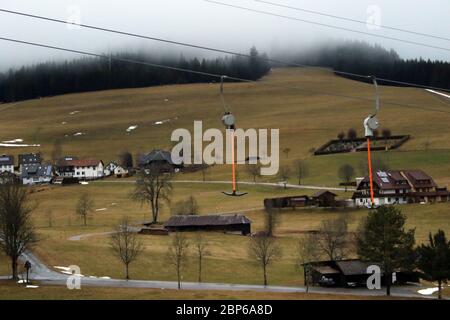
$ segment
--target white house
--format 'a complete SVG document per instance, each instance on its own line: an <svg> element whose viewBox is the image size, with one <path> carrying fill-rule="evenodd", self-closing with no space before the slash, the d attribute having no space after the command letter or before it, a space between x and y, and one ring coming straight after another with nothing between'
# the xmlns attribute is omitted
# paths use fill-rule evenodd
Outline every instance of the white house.
<svg viewBox="0 0 450 320"><path fill-rule="evenodd" d="M128 170L124 168L121 166L117 166L114 170L114 175L117 177L124 177L128 175Z"/></svg>
<svg viewBox="0 0 450 320"><path fill-rule="evenodd" d="M80 180L91 180L98 179L104 177L104 165L101 160L89 159L84 159L66 158L58 162L58 167L57 171L60 176L76 178Z"/></svg>
<svg viewBox="0 0 450 320"><path fill-rule="evenodd" d="M104 175L106 176L110 176L115 173L114 172L117 167L119 167L119 165L118 164L114 162L109 162L104 168Z"/></svg>
<svg viewBox="0 0 450 320"><path fill-rule="evenodd" d="M420 170L390 170L388 171L378 171L374 173L373 178L374 200L374 205L378 206L385 205L414 203L431 202L446 202L450 200L450 192L445 188L439 188L430 176ZM356 206L366 206L371 205L370 186L369 177L366 177L358 182L357 189L353 196Z"/></svg>
<svg viewBox="0 0 450 320"><path fill-rule="evenodd" d="M8 172L10 173L14 173L14 158L13 156L5 155L1 155L0 158L0 173Z"/></svg>
<svg viewBox="0 0 450 320"><path fill-rule="evenodd" d="M54 175L53 165L28 164L30 165L23 165L22 170L20 177L24 185L46 184L52 182Z"/></svg>

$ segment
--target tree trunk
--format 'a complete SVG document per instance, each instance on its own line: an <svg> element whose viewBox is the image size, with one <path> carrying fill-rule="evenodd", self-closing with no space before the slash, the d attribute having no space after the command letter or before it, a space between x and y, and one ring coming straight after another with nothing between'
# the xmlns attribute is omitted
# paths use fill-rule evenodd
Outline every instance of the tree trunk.
<svg viewBox="0 0 450 320"><path fill-rule="evenodd" d="M264 286L267 286L268 285L267 276L266 267L264 264L263 268L264 278Z"/></svg>
<svg viewBox="0 0 450 320"><path fill-rule="evenodd" d="M389 296L391 295L391 285L392 277L392 273L388 273L386 276L386 295Z"/></svg>
<svg viewBox="0 0 450 320"><path fill-rule="evenodd" d="M11 260L12 279L14 280L18 280L17 259L18 258L12 257Z"/></svg>
<svg viewBox="0 0 450 320"><path fill-rule="evenodd" d="M200 255L199 260L199 269L198 282L201 283L202 281L202 259Z"/></svg>
<svg viewBox="0 0 450 320"><path fill-rule="evenodd" d="M129 277L129 265L127 264L125 264L126 272L126 280L127 280L131 279Z"/></svg>
<svg viewBox="0 0 450 320"><path fill-rule="evenodd" d="M83 215L84 222L84 226L87 226L87 222L86 215Z"/></svg>
<svg viewBox="0 0 450 320"><path fill-rule="evenodd" d="M438 280L438 299L442 299L442 280Z"/></svg>
<svg viewBox="0 0 450 320"><path fill-rule="evenodd" d="M178 286L178 290L182 289L181 288L181 280L180 275L181 277L180 272L180 268L181 267L177 266L177 274Z"/></svg>

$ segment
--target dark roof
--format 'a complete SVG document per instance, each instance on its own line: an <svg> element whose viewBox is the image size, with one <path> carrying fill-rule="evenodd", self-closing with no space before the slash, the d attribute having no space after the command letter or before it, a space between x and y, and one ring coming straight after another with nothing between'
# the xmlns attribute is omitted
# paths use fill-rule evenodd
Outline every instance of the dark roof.
<svg viewBox="0 0 450 320"><path fill-rule="evenodd" d="M207 226L228 225L245 224L249 224L252 222L245 215L237 214L225 214L221 215L179 215L173 216L163 225L166 227L171 227L194 226Z"/></svg>
<svg viewBox="0 0 450 320"><path fill-rule="evenodd" d="M404 173L410 182L414 187L419 188L429 187L432 188L437 186L432 177L427 174L421 170L405 170Z"/></svg>
<svg viewBox="0 0 450 320"><path fill-rule="evenodd" d="M71 160L62 160L58 162L58 166L63 167L94 167L98 165L99 163L103 163L102 162L101 160L91 159L75 159Z"/></svg>
<svg viewBox="0 0 450 320"><path fill-rule="evenodd" d="M374 187L381 190L410 189L412 187L408 184L408 180L403 176L402 171L398 170L389 170L383 171L379 170L379 171L374 172L373 177ZM367 188L369 182L369 178L367 175L360 183L357 189L359 190Z"/></svg>
<svg viewBox="0 0 450 320"><path fill-rule="evenodd" d="M330 266L324 265L321 266L321 265L316 266L312 265L312 269L316 271L321 274L339 274L340 272L340 271Z"/></svg>
<svg viewBox="0 0 450 320"><path fill-rule="evenodd" d="M13 156L5 155L0 155L0 165L14 165L14 158Z"/></svg>
<svg viewBox="0 0 450 320"><path fill-rule="evenodd" d="M314 198L318 198L326 194L330 194L334 196L336 196L338 195L334 193L327 190L321 190L323 191L319 191L314 194L313 195Z"/></svg>
<svg viewBox="0 0 450 320"><path fill-rule="evenodd" d="M21 178L38 177L51 177L53 174L53 167L54 166L50 165L30 164L32 165L24 165L24 166L21 173Z"/></svg>
<svg viewBox="0 0 450 320"><path fill-rule="evenodd" d="M164 150L154 150L149 153L141 157L140 162L141 164L146 165L156 161L162 161L172 165L174 164L172 160L171 154L172 153Z"/></svg>
<svg viewBox="0 0 450 320"><path fill-rule="evenodd" d="M373 265L377 263L370 262L366 262L359 260L343 260L341 261L336 261L336 265L341 271L344 275L356 275L367 274L367 268L371 265Z"/></svg>
<svg viewBox="0 0 450 320"><path fill-rule="evenodd" d="M34 164L40 164L42 160L40 154L38 153L36 154L33 153L29 154L20 154L19 157L19 165Z"/></svg>

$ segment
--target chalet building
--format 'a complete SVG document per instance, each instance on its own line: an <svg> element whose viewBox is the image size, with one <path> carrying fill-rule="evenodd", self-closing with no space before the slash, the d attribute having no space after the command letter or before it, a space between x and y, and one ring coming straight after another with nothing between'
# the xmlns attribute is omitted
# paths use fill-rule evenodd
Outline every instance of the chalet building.
<svg viewBox="0 0 450 320"><path fill-rule="evenodd" d="M239 233L243 235L247 235L251 233L251 221L246 216L239 214L225 214L221 215L179 215L173 216L163 225L169 232L186 231L213 231L226 232Z"/></svg>
<svg viewBox="0 0 450 320"><path fill-rule="evenodd" d="M373 174L374 197L374 204L378 206L383 205L431 202L446 202L450 200L450 194L446 188L439 188L431 177L421 170L391 170L387 171L378 171ZM356 206L367 206L371 204L370 193L370 181L368 176L357 182L357 190L353 196Z"/></svg>
<svg viewBox="0 0 450 320"><path fill-rule="evenodd" d="M98 179L104 177L104 165L101 160L89 159L80 159L72 157L67 157L57 162L57 171L59 176L71 178L75 178L81 180L91 180Z"/></svg>
<svg viewBox="0 0 450 320"><path fill-rule="evenodd" d="M1 155L0 158L0 173L8 172L10 173L14 173L14 158L13 156L5 155Z"/></svg>
<svg viewBox="0 0 450 320"><path fill-rule="evenodd" d="M316 285L330 287L365 287L367 283L367 279L372 274L367 272L368 267L372 265L376 265L380 267L381 273L381 283L384 284L386 279L380 263L372 262L367 262L356 259L351 260L331 261L323 261L313 262L303 265L309 267L312 285ZM393 284L404 284L408 282L418 282L419 280L417 273L407 271L397 270L393 275Z"/></svg>
<svg viewBox="0 0 450 320"><path fill-rule="evenodd" d="M173 171L178 168L182 168L182 165L178 165L174 163L173 158L172 160L171 152L163 150L154 150L149 153L145 155L142 155L139 159L139 167L144 168L149 167L154 164L160 165L167 169L169 171Z"/></svg>
<svg viewBox="0 0 450 320"><path fill-rule="evenodd" d="M24 166L33 165L39 165L42 163L42 159L40 154L38 153L31 153L29 154L20 154L18 160L19 166L19 170L21 174L22 172L22 170Z"/></svg>
<svg viewBox="0 0 450 320"><path fill-rule="evenodd" d="M20 175L20 179L24 185L48 184L51 183L54 177L54 170L52 165L31 164L23 166L22 171Z"/></svg>
<svg viewBox="0 0 450 320"><path fill-rule="evenodd" d="M321 207L328 207L345 206L345 204L340 202L335 199L337 195L327 190L323 190L316 193L311 197L304 195L296 196L280 197L276 198L264 199L264 204L265 208L290 208L294 209L297 208L314 206Z"/></svg>

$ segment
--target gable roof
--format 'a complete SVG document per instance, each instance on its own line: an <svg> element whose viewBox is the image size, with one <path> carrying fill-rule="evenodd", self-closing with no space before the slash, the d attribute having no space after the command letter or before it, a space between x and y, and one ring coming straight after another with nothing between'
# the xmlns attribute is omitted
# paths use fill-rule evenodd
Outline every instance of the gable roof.
<svg viewBox="0 0 450 320"><path fill-rule="evenodd" d="M389 170L383 171L379 170L373 173L373 179L374 187L381 190L404 189L411 189L407 179L403 175L401 170ZM369 182L369 177L367 176L358 184L357 190L366 189Z"/></svg>
<svg viewBox="0 0 450 320"><path fill-rule="evenodd" d="M322 196L326 194L330 194L334 196L336 196L338 195L330 191L326 190L321 190L323 191L319 191L313 194L314 195L312 196L317 198Z"/></svg>
<svg viewBox="0 0 450 320"><path fill-rule="evenodd" d="M61 160L58 164L58 166L63 167L71 166L76 167L95 167L99 165L100 163L104 164L103 163L101 160L91 159L75 159L71 160Z"/></svg>
<svg viewBox="0 0 450 320"><path fill-rule="evenodd" d="M209 226L226 225L245 224L249 224L252 222L245 215L237 214L224 214L220 215L179 215L173 216L163 225L166 227L171 227L194 226Z"/></svg>
<svg viewBox="0 0 450 320"><path fill-rule="evenodd" d="M5 155L0 155L0 165L11 166L9 165L14 165L14 158L13 156Z"/></svg>
<svg viewBox="0 0 450 320"><path fill-rule="evenodd" d="M30 164L32 165L25 165L22 170L21 174L21 178L38 177L49 177L53 176L53 167L54 166L50 165Z"/></svg>
<svg viewBox="0 0 450 320"><path fill-rule="evenodd" d="M172 160L171 153L171 152L163 150L156 149L154 150L153 150L149 153L141 157L140 161L142 164L147 165L153 162L157 161L161 161L166 162L172 165L174 164Z"/></svg>
<svg viewBox="0 0 450 320"><path fill-rule="evenodd" d="M31 153L29 154L20 154L18 160L19 158L19 165L32 164L40 164L42 160L41 157L42 156L38 153Z"/></svg>

